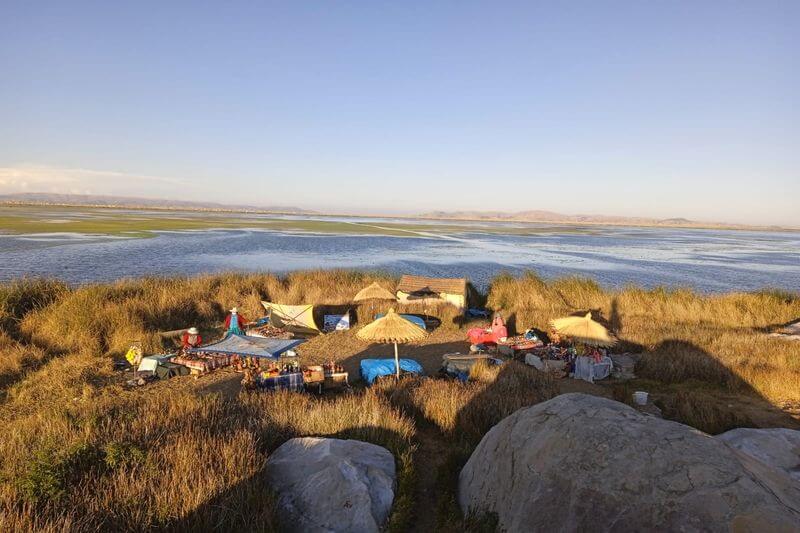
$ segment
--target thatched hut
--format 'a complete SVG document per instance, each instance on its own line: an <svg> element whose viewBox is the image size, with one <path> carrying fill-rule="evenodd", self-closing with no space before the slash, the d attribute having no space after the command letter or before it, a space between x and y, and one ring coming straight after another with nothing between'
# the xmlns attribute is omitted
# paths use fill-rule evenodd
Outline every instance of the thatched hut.
<svg viewBox="0 0 800 533"><path fill-rule="evenodd" d="M420 276L403 275L397 287L397 299L402 303L443 304L450 304L463 311L467 308L468 282L466 278L436 278Z"/></svg>

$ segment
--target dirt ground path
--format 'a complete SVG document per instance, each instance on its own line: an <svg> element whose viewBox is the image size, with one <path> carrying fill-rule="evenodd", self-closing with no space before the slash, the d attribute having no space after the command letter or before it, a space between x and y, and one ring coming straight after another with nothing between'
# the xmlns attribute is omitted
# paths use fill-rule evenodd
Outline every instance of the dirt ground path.
<svg viewBox="0 0 800 533"><path fill-rule="evenodd" d="M441 466L447 457L446 443L440 431L428 422L418 422L416 439L418 447L414 458L416 474L415 503L415 518L411 531L423 533L437 531L437 504L438 500L437 487L437 478Z"/></svg>

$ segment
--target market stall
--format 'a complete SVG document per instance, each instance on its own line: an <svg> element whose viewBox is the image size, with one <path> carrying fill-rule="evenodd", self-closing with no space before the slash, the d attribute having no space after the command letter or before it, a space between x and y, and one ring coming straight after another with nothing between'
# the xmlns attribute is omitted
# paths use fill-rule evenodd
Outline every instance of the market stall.
<svg viewBox="0 0 800 533"><path fill-rule="evenodd" d="M561 318L551 321L551 325L555 338L565 341L535 347L525 354L525 363L544 371L554 372L563 376L568 374L577 379L582 379L590 382L608 377L613 367L613 361L608 355L607 348L614 345L616 340L605 327L592 319L591 312L581 316L573 316Z"/></svg>
<svg viewBox="0 0 800 533"><path fill-rule="evenodd" d="M300 370L297 355L293 349L305 341L301 339L281 339L256 337L233 334L218 342L192 349L187 350L183 356L174 360L191 368L202 368L207 372L213 364L233 365L237 370L248 369L255 373L255 382L263 384L265 388L270 388L273 383L266 381L271 378L293 374L299 374L299 381L302 386L302 374Z"/></svg>

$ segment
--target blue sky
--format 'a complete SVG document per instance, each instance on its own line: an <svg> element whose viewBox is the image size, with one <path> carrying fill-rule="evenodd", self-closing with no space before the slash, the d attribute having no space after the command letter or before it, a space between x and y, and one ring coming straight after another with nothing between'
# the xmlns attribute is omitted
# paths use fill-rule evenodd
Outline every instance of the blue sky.
<svg viewBox="0 0 800 533"><path fill-rule="evenodd" d="M713 2L215 2L74 2L4 2L0 10L0 191L84 192L269 205L292 205L329 211L420 212L436 209L550 210L554 211L800 225L800 1Z"/></svg>

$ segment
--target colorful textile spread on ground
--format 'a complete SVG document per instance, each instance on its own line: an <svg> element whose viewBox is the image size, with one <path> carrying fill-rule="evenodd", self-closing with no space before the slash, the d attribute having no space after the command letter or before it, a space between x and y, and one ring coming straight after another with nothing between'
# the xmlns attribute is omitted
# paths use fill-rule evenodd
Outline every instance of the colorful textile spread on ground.
<svg viewBox="0 0 800 533"><path fill-rule="evenodd" d="M269 376L262 374L256 377L255 382L257 387L266 390L279 391L277 390L299 391L303 390L304 385L303 372L296 372L298 373L283 374L275 376Z"/></svg>
<svg viewBox="0 0 800 533"><path fill-rule="evenodd" d="M178 356L172 359L173 363L185 366L200 373L204 373L230 365L231 359L229 356L220 354L187 354Z"/></svg>
<svg viewBox="0 0 800 533"><path fill-rule="evenodd" d="M281 339L294 339L294 333L267 323L255 327L248 330L247 335L252 336Z"/></svg>

